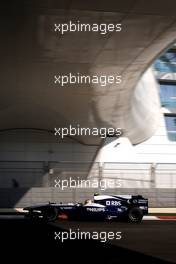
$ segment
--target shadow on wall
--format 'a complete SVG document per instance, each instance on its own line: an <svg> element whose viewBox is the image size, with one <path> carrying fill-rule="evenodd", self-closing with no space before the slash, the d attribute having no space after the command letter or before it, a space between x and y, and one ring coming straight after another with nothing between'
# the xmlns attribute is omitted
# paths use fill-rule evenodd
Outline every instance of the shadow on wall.
<svg viewBox="0 0 176 264"><path fill-rule="evenodd" d="M21 199L25 197L25 194L31 189L29 188L19 188L19 185L18 187L10 188L0 188L0 208L11 208L15 207L15 206ZM16 182L15 185L16 187Z"/></svg>

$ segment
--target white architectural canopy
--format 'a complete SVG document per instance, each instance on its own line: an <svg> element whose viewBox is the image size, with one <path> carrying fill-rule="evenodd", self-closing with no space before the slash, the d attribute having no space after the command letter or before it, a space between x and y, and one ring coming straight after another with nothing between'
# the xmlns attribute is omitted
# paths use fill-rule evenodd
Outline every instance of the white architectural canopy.
<svg viewBox="0 0 176 264"><path fill-rule="evenodd" d="M158 55L176 40L176 0L158 0L152 1L138 0L80 1L76 0L50 1L43 1L15 1L11 5L1 4L0 26L1 30L0 55L1 59L0 74L1 87L0 92L0 129L25 128L31 128L51 130L55 127L67 127L71 124L86 127L120 127L133 144L139 143L150 137L156 129L160 104L159 104L157 87L152 76L148 77L148 86L144 85L143 81L139 81L144 72ZM71 73L75 74L94 75L111 75L118 74L123 76L121 84L110 84L102 87L98 84L88 85L71 84L64 87L60 87L54 84L54 75ZM105 35L94 32L71 32L61 35L54 31L54 23L65 23L78 20L83 23L122 23L122 32L110 32ZM99 138L93 137L79 137L80 142L87 144L96 144L100 142Z"/></svg>

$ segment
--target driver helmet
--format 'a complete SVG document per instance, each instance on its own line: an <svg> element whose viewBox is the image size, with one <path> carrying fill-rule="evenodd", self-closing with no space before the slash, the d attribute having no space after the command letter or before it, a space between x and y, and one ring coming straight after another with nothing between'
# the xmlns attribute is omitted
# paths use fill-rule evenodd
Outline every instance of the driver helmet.
<svg viewBox="0 0 176 264"><path fill-rule="evenodd" d="M86 201L85 199L85 204L91 204L92 202L92 200L88 199Z"/></svg>

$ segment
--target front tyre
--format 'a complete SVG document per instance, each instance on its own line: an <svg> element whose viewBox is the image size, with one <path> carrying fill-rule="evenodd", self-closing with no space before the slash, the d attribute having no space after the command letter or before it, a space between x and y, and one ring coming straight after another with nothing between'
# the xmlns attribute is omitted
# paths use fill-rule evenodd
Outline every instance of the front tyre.
<svg viewBox="0 0 176 264"><path fill-rule="evenodd" d="M32 220L35 220L39 218L39 214L35 212L34 213L31 209L26 215L25 213L25 218Z"/></svg>
<svg viewBox="0 0 176 264"><path fill-rule="evenodd" d="M128 221L131 222L135 223L139 223L141 222L143 217L143 213L141 209L137 207L133 207L129 209L128 214Z"/></svg>

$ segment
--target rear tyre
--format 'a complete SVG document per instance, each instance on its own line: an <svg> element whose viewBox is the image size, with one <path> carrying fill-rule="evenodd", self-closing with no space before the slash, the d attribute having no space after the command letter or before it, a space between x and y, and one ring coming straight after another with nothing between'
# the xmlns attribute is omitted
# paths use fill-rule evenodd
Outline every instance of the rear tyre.
<svg viewBox="0 0 176 264"><path fill-rule="evenodd" d="M45 209L45 211L41 214L43 215L43 219L48 222L55 222L53 221L57 220L58 216L58 209L56 208L49 208Z"/></svg>
<svg viewBox="0 0 176 264"><path fill-rule="evenodd" d="M143 217L143 213L141 209L137 207L133 207L129 209L128 214L128 221L131 222L135 223L139 223L141 222Z"/></svg>

